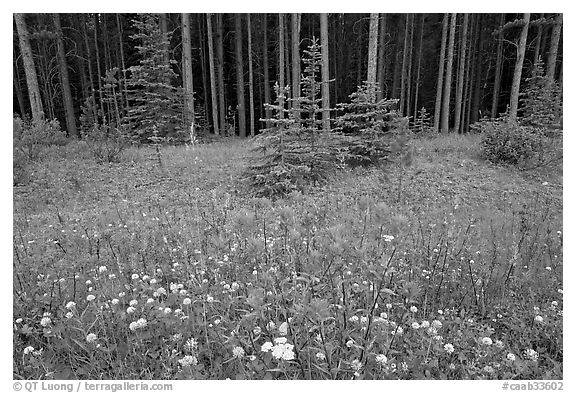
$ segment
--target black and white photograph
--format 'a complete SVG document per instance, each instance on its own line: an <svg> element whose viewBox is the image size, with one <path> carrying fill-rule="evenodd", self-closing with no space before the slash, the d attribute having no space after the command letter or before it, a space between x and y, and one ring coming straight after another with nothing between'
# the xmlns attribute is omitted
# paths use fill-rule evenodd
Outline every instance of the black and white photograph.
<svg viewBox="0 0 576 393"><path fill-rule="evenodd" d="M563 179L563 12L450 12L456 7L438 7L437 13L386 13L386 3L362 7L377 13L268 13L263 5L242 13L141 13L104 12L13 13L12 256L12 385L14 391L84 391L113 389L99 382L128 381L114 391L171 390L171 380L432 381L494 381L493 390L564 390ZM517 11L543 9L516 3ZM194 1L177 9L194 11Z"/></svg>

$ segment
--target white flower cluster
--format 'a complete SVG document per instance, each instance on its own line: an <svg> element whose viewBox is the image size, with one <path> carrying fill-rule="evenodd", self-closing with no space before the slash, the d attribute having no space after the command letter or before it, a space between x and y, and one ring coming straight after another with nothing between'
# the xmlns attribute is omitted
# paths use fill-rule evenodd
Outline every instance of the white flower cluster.
<svg viewBox="0 0 576 393"><path fill-rule="evenodd" d="M534 350L530 348L531 349L526 349L524 352L524 356L529 360L536 362L538 360L539 356L539 354Z"/></svg>
<svg viewBox="0 0 576 393"><path fill-rule="evenodd" d="M142 329L146 327L147 327L147 320L143 318L141 318L134 322L132 322L130 323L129 327L131 331L134 331L138 329Z"/></svg>
<svg viewBox="0 0 576 393"><path fill-rule="evenodd" d="M196 356L189 355L185 355L182 359L178 360L178 361L182 367L189 367L193 365L197 365L198 362Z"/></svg>
<svg viewBox="0 0 576 393"><path fill-rule="evenodd" d="M294 346L291 344L287 343L287 339L284 337L280 337L275 339L274 340L275 345L270 342L266 342L262 345L261 350L263 352L267 352L271 351L273 356L277 359L288 360L293 360L295 357L293 350Z"/></svg>

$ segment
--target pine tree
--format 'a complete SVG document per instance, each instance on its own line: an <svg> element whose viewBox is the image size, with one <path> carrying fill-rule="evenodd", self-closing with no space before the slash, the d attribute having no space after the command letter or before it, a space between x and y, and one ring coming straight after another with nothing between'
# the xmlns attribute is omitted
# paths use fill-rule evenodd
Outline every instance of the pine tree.
<svg viewBox="0 0 576 393"><path fill-rule="evenodd" d="M175 131L182 131L181 122L174 123L178 119L179 107L182 106L181 92L170 84L171 80L177 77L171 66L175 61L169 59L168 47L169 39L169 33L162 33L157 15L145 14L133 21L134 27L138 32L130 37L138 42L136 48L141 58L138 65L129 68L130 76L127 82L131 106L128 115L125 119L134 135L142 142L154 141L150 138L166 138L173 127Z"/></svg>
<svg viewBox="0 0 576 393"><path fill-rule="evenodd" d="M544 75L543 63L539 59L533 68L531 77L526 79L525 89L520 93L520 108L522 112L521 124L536 127L549 128L560 128L562 117L562 102L559 84L554 82L550 84L549 77Z"/></svg>

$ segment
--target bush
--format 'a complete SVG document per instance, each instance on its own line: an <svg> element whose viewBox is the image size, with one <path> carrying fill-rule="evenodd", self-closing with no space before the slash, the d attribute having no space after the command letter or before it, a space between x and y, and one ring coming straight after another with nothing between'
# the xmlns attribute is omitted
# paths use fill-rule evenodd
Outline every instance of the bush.
<svg viewBox="0 0 576 393"><path fill-rule="evenodd" d="M83 131L83 135L82 135L94 157L98 163L111 162L119 162L125 149L129 144L129 140L124 134L121 129L104 125L98 125L96 124L87 131Z"/></svg>
<svg viewBox="0 0 576 393"><path fill-rule="evenodd" d="M537 128L522 126L505 118L496 120L484 120L473 125L474 129L483 133L483 137L481 143L482 154L484 158L493 163L500 163L516 165L522 164L535 157L541 149L544 136Z"/></svg>
<svg viewBox="0 0 576 393"><path fill-rule="evenodd" d="M28 160L34 161L39 159L42 149L47 146L54 145L63 145L67 143L65 132L61 130L58 120L49 120L32 121L28 119L22 119L18 117L14 117L13 122L13 142L14 154L16 157L16 151L25 155Z"/></svg>

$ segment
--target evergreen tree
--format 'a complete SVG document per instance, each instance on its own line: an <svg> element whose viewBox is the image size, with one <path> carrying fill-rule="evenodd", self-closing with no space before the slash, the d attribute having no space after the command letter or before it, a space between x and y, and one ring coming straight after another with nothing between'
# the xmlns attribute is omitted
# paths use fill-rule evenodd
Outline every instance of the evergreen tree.
<svg viewBox="0 0 576 393"><path fill-rule="evenodd" d="M560 88L556 82L550 83L548 77L544 75L543 62L540 60L534 65L531 77L526 79L526 84L524 90L520 94L520 106L522 111L521 122L524 125L546 128L561 128L562 114L563 109Z"/></svg>
<svg viewBox="0 0 576 393"><path fill-rule="evenodd" d="M182 123L177 114L182 112L182 92L170 84L177 76L172 67L175 61L169 59L169 51L170 33L163 33L160 28L159 16L151 14L144 14L138 19L133 21L134 28L138 31L131 38L139 42L136 48L141 58L138 65L129 68L130 76L127 82L130 104L130 109L125 120L134 136L142 142L156 141L158 137L164 140L174 136L171 131L182 132Z"/></svg>

